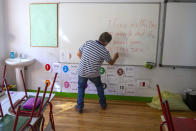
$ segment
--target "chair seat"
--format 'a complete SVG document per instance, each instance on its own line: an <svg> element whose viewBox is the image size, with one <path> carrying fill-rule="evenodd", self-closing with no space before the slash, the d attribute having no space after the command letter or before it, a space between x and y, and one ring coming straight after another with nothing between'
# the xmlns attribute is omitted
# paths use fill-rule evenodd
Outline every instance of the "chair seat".
<svg viewBox="0 0 196 131"><path fill-rule="evenodd" d="M25 101L18 105L21 105L21 111L31 111L33 109L27 109L23 108L23 104L28 100ZM43 106L46 104L48 97L45 97L44 101L43 102ZM35 112L38 112L40 108L40 104L35 110ZM27 98L32 98L36 96L30 96ZM43 99L42 98L42 97L39 96L39 98Z"/></svg>
<svg viewBox="0 0 196 131"><path fill-rule="evenodd" d="M196 119L192 118L180 118L172 117L172 119L174 126L175 131L196 131Z"/></svg>
<svg viewBox="0 0 196 131"><path fill-rule="evenodd" d="M0 121L0 131L12 131L14 126L15 116L9 115L7 114L1 118ZM16 131L20 131L20 129L24 126L27 121L28 119L29 121L29 117L25 117L19 116L18 119L17 128L16 126Z"/></svg>
<svg viewBox="0 0 196 131"><path fill-rule="evenodd" d="M28 99L24 101L19 104L20 106L21 104L21 109L19 110L24 111L33 111L30 109L25 109L24 110L23 105ZM35 110L34 112L36 113L37 112L40 110L40 104ZM45 97L43 104L43 106L46 104L48 97ZM13 113L12 108L10 106L9 111L11 113ZM27 98L31 98L36 96L30 96ZM41 99L43 98L39 96ZM16 109L15 110L16 112Z"/></svg>

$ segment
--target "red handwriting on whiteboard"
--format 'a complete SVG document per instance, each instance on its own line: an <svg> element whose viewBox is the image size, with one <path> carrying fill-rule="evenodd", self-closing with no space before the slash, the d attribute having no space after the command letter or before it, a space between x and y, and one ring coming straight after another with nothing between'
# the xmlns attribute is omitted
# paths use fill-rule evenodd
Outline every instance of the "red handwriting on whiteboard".
<svg viewBox="0 0 196 131"><path fill-rule="evenodd" d="M129 52L128 48L122 47L109 47L108 50L112 52L123 52L128 53Z"/></svg>
<svg viewBox="0 0 196 131"><path fill-rule="evenodd" d="M115 28L122 28L126 29L128 25L126 23L122 24L124 23L120 23L119 24L118 19L116 16L115 18L113 18L108 21L108 25L109 25Z"/></svg>
<svg viewBox="0 0 196 131"><path fill-rule="evenodd" d="M122 32L117 32L116 31L115 36L120 37L126 37L128 35L126 33Z"/></svg>
<svg viewBox="0 0 196 131"><path fill-rule="evenodd" d="M127 41L114 40L112 42L113 45L127 45Z"/></svg>
<svg viewBox="0 0 196 131"><path fill-rule="evenodd" d="M143 52L145 50L141 48L131 48L131 51L132 53L137 52Z"/></svg>
<svg viewBox="0 0 196 131"><path fill-rule="evenodd" d="M127 23L123 23L118 19L120 18L115 17L108 20L108 25L113 28L125 29L130 28L138 28L153 29L153 30L158 28L158 25L154 22L151 20L146 18L142 18L130 21L127 21Z"/></svg>
<svg viewBox="0 0 196 131"><path fill-rule="evenodd" d="M133 45L137 45L141 44L141 41L130 41L130 44Z"/></svg>

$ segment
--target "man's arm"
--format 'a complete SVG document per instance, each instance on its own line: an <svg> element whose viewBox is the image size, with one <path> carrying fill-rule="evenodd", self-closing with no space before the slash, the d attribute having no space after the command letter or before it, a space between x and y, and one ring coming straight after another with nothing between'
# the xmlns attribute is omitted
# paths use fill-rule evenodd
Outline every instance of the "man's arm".
<svg viewBox="0 0 196 131"><path fill-rule="evenodd" d="M78 51L77 55L81 60L82 53L79 51Z"/></svg>
<svg viewBox="0 0 196 131"><path fill-rule="evenodd" d="M113 58L109 63L110 65L114 65L119 56L119 54L117 53L115 53Z"/></svg>

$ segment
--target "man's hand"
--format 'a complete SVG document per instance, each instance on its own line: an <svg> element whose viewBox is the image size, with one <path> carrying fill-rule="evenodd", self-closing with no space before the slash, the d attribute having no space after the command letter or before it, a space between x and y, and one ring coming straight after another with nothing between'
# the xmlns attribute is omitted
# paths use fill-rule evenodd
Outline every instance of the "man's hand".
<svg viewBox="0 0 196 131"><path fill-rule="evenodd" d="M80 53L82 52L78 51L77 56L81 59L82 54Z"/></svg>
<svg viewBox="0 0 196 131"><path fill-rule="evenodd" d="M113 65L119 57L119 53L117 53L119 52L115 53L113 58L112 61L109 62L110 65Z"/></svg>
<svg viewBox="0 0 196 131"><path fill-rule="evenodd" d="M119 57L119 53L117 53L119 52L115 53L113 58L117 60Z"/></svg>

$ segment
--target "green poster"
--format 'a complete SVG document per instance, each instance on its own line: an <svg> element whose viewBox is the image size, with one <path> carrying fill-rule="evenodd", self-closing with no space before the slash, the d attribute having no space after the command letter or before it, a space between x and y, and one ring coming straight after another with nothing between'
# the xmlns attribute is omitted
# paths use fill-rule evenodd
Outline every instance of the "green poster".
<svg viewBox="0 0 196 131"><path fill-rule="evenodd" d="M35 46L52 47L57 47L58 45L58 39L57 20L57 4L31 4L30 7L30 30L31 38L30 43L31 41L31 46Z"/></svg>

